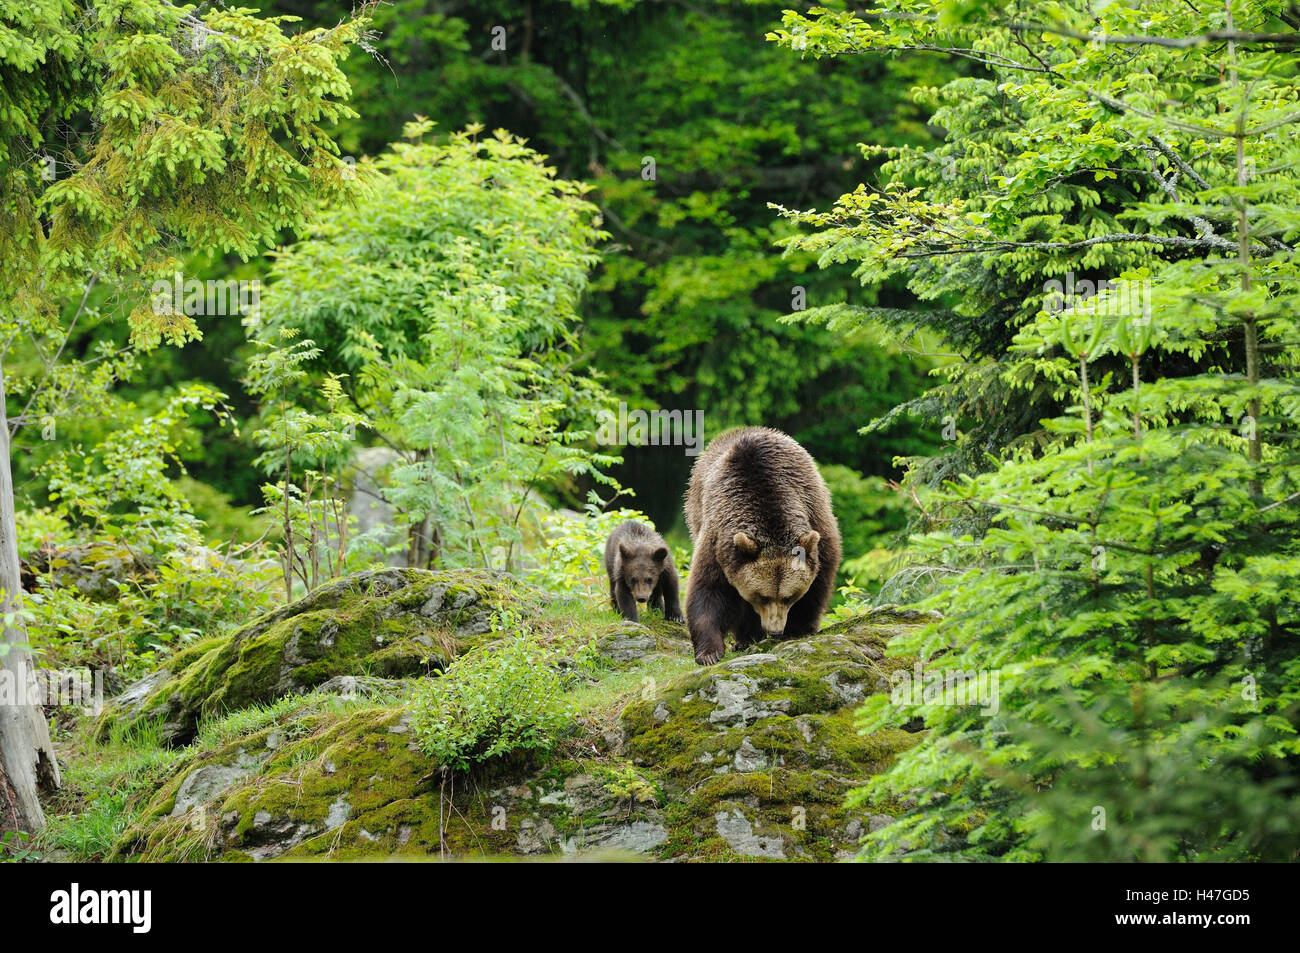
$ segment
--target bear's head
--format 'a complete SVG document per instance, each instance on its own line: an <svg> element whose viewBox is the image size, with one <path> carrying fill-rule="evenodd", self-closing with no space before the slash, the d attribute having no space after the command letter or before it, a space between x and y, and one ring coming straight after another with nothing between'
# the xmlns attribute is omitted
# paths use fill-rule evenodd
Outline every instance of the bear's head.
<svg viewBox="0 0 1300 953"><path fill-rule="evenodd" d="M668 557L668 550L662 546L638 546L620 543L618 550L619 561L618 570L621 578L631 591L637 602L644 603L648 602L663 571Z"/></svg>
<svg viewBox="0 0 1300 953"><path fill-rule="evenodd" d="M764 633L770 636L780 636L784 631L789 610L809 589L818 574L818 545L821 535L810 529L789 546L761 546L745 532L737 532L732 540L734 559L723 561L725 575L741 596L759 615Z"/></svg>

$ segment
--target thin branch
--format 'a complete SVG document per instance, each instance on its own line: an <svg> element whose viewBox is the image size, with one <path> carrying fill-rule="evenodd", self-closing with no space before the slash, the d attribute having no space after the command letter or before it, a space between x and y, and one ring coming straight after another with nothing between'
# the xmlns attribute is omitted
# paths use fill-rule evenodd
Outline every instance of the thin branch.
<svg viewBox="0 0 1300 953"><path fill-rule="evenodd" d="M1195 249L1236 250L1236 244L1221 238L1206 239L1177 236L1164 236L1135 233L1115 233L1072 242L1019 242L1009 241L967 242L962 245L931 249L921 252L899 254L899 258L926 258L1022 248L1049 251L1070 251L1102 244L1142 243L1174 248Z"/></svg>
<svg viewBox="0 0 1300 953"><path fill-rule="evenodd" d="M1076 31L1067 27L1027 21L1012 20L1000 24L1013 33L1047 33L1098 45L1133 46L1152 46L1173 49L1188 49L1212 44L1233 42L1241 44L1289 48L1300 47L1300 33L1284 33L1245 32L1229 29L1208 31L1201 34L1178 37L1134 34L1124 35L1114 35Z"/></svg>
<svg viewBox="0 0 1300 953"><path fill-rule="evenodd" d="M17 420L25 420L32 405L45 387L57 367L57 363L73 334L80 317L84 311L89 296L97 281L97 276L92 274L89 278L81 300L60 346L46 366L46 373L40 384L34 389L23 409L18 416ZM16 435L20 425L16 425L11 421L11 437Z"/></svg>

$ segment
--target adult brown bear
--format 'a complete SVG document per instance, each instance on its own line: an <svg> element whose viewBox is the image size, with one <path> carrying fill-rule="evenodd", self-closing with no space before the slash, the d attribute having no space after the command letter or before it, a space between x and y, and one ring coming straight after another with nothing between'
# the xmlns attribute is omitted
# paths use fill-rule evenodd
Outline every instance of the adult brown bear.
<svg viewBox="0 0 1300 953"><path fill-rule="evenodd" d="M727 431L714 439L694 464L686 497L686 518L694 545L687 592L687 620L698 664L713 664L725 653L724 635L733 633L739 648L767 637L797 638L815 633L833 591L833 583L841 557L841 543L829 492L811 456L794 439L777 430L756 427Z"/></svg>

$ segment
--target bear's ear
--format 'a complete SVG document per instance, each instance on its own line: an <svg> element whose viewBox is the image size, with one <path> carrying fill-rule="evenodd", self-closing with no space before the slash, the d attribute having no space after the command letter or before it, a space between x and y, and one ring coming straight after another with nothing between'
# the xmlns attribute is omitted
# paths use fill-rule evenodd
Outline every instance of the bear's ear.
<svg viewBox="0 0 1300 953"><path fill-rule="evenodd" d="M807 554L814 554L817 550L816 548L820 540L820 534L814 530L812 530L800 537L799 544L803 546Z"/></svg>
<svg viewBox="0 0 1300 953"><path fill-rule="evenodd" d="M629 560L632 559L632 553L627 549L626 545L620 542L618 548L618 552L620 557L625 560Z"/></svg>
<svg viewBox="0 0 1300 953"><path fill-rule="evenodd" d="M654 551L652 557L655 562L661 562L665 560L668 555L668 551L666 547L661 546Z"/></svg>
<svg viewBox="0 0 1300 953"><path fill-rule="evenodd" d="M756 542L744 532L737 532L733 538L733 544L738 554L745 558L752 558L758 555L759 548Z"/></svg>

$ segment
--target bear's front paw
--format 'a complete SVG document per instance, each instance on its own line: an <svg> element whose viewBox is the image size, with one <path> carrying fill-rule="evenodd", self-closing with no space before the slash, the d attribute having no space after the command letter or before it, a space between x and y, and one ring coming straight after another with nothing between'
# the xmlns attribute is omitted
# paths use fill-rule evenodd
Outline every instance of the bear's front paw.
<svg viewBox="0 0 1300 953"><path fill-rule="evenodd" d="M719 661L725 653L725 646L719 644L715 646L707 646L697 649L694 657L698 665L712 665Z"/></svg>
<svg viewBox="0 0 1300 953"><path fill-rule="evenodd" d="M674 612L670 611L664 614L666 621L682 624L686 622L684 615L679 611Z"/></svg>

